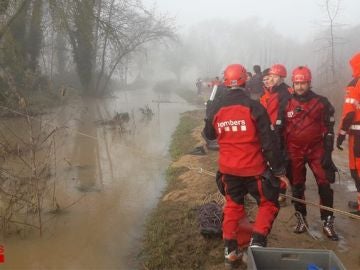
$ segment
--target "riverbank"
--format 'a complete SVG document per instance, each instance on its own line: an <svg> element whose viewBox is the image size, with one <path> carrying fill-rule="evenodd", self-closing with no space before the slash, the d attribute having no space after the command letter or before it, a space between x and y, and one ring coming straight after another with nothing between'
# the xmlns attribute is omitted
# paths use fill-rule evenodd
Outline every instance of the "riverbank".
<svg viewBox="0 0 360 270"><path fill-rule="evenodd" d="M217 152L209 152L203 156L188 155L189 150L204 143L200 134L202 127L203 111L184 113L176 132L173 136L170 153L174 153L174 147L176 155L172 154L173 161L167 172L167 186L156 208L148 220L144 237L144 245L141 257L144 269L224 269L222 239L205 239L200 234L197 219L197 208L217 194L217 189L213 177L188 168L201 168L215 173L216 169ZM316 249L324 249L333 250L343 263L347 269L360 269L360 252L357 247L358 243L357 229L360 221L337 215L335 223L336 229L340 237L340 241L334 242L327 239L322 233L322 223L319 217L319 210L314 207L308 207L308 220L311 232L299 235L292 232L295 223L294 210L290 202L287 202L287 206L282 208L275 222L268 240L268 247ZM346 153L334 151L334 159L341 170L341 180L332 185L335 194L334 207L345 211L349 211L346 204L349 198L355 198L355 191L349 187L353 187L353 183L346 172ZM306 199L311 202L318 202L318 191L312 174L308 173ZM256 213L256 206L250 214L252 219ZM185 147L179 142L187 143ZM188 122L194 121L194 125Z"/></svg>
<svg viewBox="0 0 360 270"><path fill-rule="evenodd" d="M190 168L205 167L210 170L214 171L216 167L217 152L210 152L204 156L195 156L186 154L196 146L203 144L200 134L204 112L200 110L184 113L177 129L173 136L170 151L173 162L168 169L166 178L168 185L157 207L151 215L148 220L144 237L144 247L142 255L144 269L211 269L223 266L223 258L222 241L218 239L205 239L200 235L197 220L197 210L202 204L218 194L213 177L199 174Z"/></svg>

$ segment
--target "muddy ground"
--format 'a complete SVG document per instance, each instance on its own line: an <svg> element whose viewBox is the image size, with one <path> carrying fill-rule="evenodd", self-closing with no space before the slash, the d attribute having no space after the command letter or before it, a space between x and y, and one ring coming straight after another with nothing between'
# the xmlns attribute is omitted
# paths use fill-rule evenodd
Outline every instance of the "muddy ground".
<svg viewBox="0 0 360 270"><path fill-rule="evenodd" d="M171 165L168 176L169 186L149 221L145 238L145 257L144 268L149 269L224 269L222 239L205 239L200 235L197 220L197 209L205 202L219 198L213 177L188 168L202 168L209 171L215 172L218 152L209 151L205 156L193 156L183 151L183 155ZM347 269L360 269L359 229L360 220L356 220L336 214L335 226L341 241L334 242L327 239L323 234L319 211L316 207L308 206L308 221L311 235L307 233L299 235L292 233L295 222L294 211L291 203L287 201L287 206L282 207L273 227L268 243L269 247L316 249L324 249L333 250ZM333 186L335 194L334 207L341 210L348 211L347 203L349 199L355 199L356 195L354 185L348 173L347 166L347 151L341 152L335 149L333 158L340 170L339 178ZM191 113L192 120L200 124L190 133L182 138L193 142L193 146L204 144L200 134L202 128L201 113L196 114ZM319 202L316 185L312 173L308 172L306 199L315 203ZM256 205L249 215L253 217L256 212Z"/></svg>

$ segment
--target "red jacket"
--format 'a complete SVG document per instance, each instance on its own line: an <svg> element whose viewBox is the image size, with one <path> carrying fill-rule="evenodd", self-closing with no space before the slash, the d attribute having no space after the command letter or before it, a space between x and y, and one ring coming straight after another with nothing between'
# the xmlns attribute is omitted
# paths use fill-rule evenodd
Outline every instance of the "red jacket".
<svg viewBox="0 0 360 270"><path fill-rule="evenodd" d="M204 134L208 140L213 140L217 139L219 146L219 169L221 173L239 176L252 176L261 175L264 171L266 167L266 163L269 162L272 169L275 174L280 174L284 173L282 165L282 161L279 157L279 151L274 132L271 128L270 122L267 114L264 108L256 101L252 100L245 94L244 89L226 91L222 97L213 103L209 111L208 117L205 122Z"/></svg>
<svg viewBox="0 0 360 270"><path fill-rule="evenodd" d="M261 98L260 101L261 103L266 109L270 118L271 123L275 126L277 120L279 116L279 108L282 104L286 103L291 96L291 88L287 85L284 83L281 84L273 87L273 88L269 90L265 90L264 94Z"/></svg>
<svg viewBox="0 0 360 270"><path fill-rule="evenodd" d="M263 108L267 108L268 101L270 97L270 90L264 87L263 89L264 89L263 95L261 96L259 102L265 107Z"/></svg>
<svg viewBox="0 0 360 270"><path fill-rule="evenodd" d="M295 146L298 147L305 147L319 144L323 144L327 134L333 134L334 118L334 108L325 97L316 94L310 90L310 91L301 96L295 95L288 102L283 110L281 109L285 128L284 131L284 137L287 148Z"/></svg>

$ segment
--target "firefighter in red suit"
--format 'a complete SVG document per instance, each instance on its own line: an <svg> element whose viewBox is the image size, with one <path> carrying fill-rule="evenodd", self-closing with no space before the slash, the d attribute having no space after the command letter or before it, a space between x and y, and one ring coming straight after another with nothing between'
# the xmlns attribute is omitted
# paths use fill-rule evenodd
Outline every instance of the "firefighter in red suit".
<svg viewBox="0 0 360 270"><path fill-rule="evenodd" d="M269 69L268 74L269 96L265 105L265 107L269 115L271 122L275 127L278 117L279 109L281 103L286 103L291 96L291 91L292 93L291 87L288 86L284 81L287 75L286 67L280 64L279 64L275 64Z"/></svg>
<svg viewBox="0 0 360 270"><path fill-rule="evenodd" d="M269 67L262 72L262 73L263 93L259 100L262 105L266 108L268 103L268 101L270 97L270 87L271 89L269 82Z"/></svg>
<svg viewBox="0 0 360 270"><path fill-rule="evenodd" d="M260 103L249 98L245 92L246 72L245 68L238 64L228 65L224 72L224 84L229 90L224 93L222 98L213 103L205 120L204 135L209 140L217 139L219 146L219 153L217 183L220 190L225 197L223 228L223 236L225 248L225 263L230 266L237 262L241 257L237 241L239 234L244 233L239 227L239 222L246 214L244 208L244 197L248 192L255 198L259 207L252 233L250 245L257 246L266 246L267 238L279 210L278 199L280 181L287 181L284 168L279 156L278 144L275 143L275 134L266 111ZM270 165L271 170L267 168L267 161Z"/></svg>
<svg viewBox="0 0 360 270"><path fill-rule="evenodd" d="M284 81L287 75L287 71L285 67L281 64L273 64L265 76L264 87L265 89L263 97L260 100L261 104L266 108L272 124L276 127L276 120L278 119L280 106L288 101L291 96L292 90ZM286 191L286 187L284 182L281 182L280 193L285 195ZM280 205L283 206L287 203L285 197L281 196L279 198ZM281 151L284 156L284 146L280 144ZM289 174L289 168L287 168L287 174Z"/></svg>
<svg viewBox="0 0 360 270"><path fill-rule="evenodd" d="M329 207L333 207L333 191L330 184L334 183L336 168L332 161L331 155L333 150L334 138L334 108L325 97L315 94L311 89L311 71L306 67L301 66L294 69L292 76L294 95L283 108L280 108L280 117L278 121L282 126L285 147L290 161L291 173L289 177L292 189L293 197L305 200L306 164L308 164L315 177L320 198L320 204ZM334 229L334 217L332 211L320 210L321 219L323 222L323 231L327 237L335 241L339 239ZM294 207L297 212L296 216L298 220L294 230L295 233L302 233L306 231L307 222L306 217L307 212L305 204L294 202Z"/></svg>
<svg viewBox="0 0 360 270"><path fill-rule="evenodd" d="M353 214L360 215L360 53L356 53L350 60L350 65L352 69L352 73L353 79L349 84L346 89L346 93L339 133L337 139L337 147L342 150L341 146L347 134L349 134L349 166L352 178L354 179L357 192L357 209Z"/></svg>

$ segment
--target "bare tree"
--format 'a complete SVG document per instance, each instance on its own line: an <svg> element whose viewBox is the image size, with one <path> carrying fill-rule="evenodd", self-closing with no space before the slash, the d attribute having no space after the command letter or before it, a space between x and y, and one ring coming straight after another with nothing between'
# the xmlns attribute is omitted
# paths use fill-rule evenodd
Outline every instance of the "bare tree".
<svg viewBox="0 0 360 270"><path fill-rule="evenodd" d="M0 170L0 230L5 236L7 232L14 230L14 224L17 225L16 230L23 229L29 227L37 229L41 237L43 230L43 207L56 208L56 203L54 183L50 178L52 166L54 166L53 157L56 153L54 141L55 141L55 135L58 129L53 127L49 129L47 125L44 121L31 117L27 112L18 119L26 128L23 134L15 130L8 124L4 120L1 124L0 139L0 154L3 159L1 163ZM22 106L26 109L26 102L23 98ZM52 203L45 205L45 200Z"/></svg>
<svg viewBox="0 0 360 270"><path fill-rule="evenodd" d="M146 9L142 6L141 1L135 0L108 0L88 1L50 0L52 9L56 10L57 20L69 37L69 42L72 48L77 70L85 93L98 95L103 93L108 87L110 81L116 70L125 58L135 51L141 46L146 43L155 40L160 40L166 38L172 38L174 35L173 27L169 18L155 15L155 11ZM93 63L92 59L96 59L96 63Z"/></svg>
<svg viewBox="0 0 360 270"><path fill-rule="evenodd" d="M325 27L325 31L321 33L321 37L316 39L317 42L320 43L320 48L318 49L318 53L321 58L321 62L318 66L319 70L318 69L319 78L323 83L325 85L330 85L334 84L337 80L337 60L336 49L338 45L342 43L342 38L338 36L337 32L341 24L338 23L338 19L340 14L341 8L341 0L323 0L323 6L325 18L323 22L323 27Z"/></svg>
<svg viewBox="0 0 360 270"><path fill-rule="evenodd" d="M42 13L43 1L41 0L34 0L33 3L31 18L30 23L30 28L27 40L28 46L29 62L28 64L30 69L34 72L38 69L38 65L39 57L42 46L43 35L42 34L42 23L43 11Z"/></svg>
<svg viewBox="0 0 360 270"><path fill-rule="evenodd" d="M16 1L1 1L0 8L0 14L2 15L2 19L0 25L0 40L1 40L6 32L9 31L9 27L14 23L14 21L23 15L23 11L28 7L28 3L30 3L26 0L18 1L14 0Z"/></svg>
<svg viewBox="0 0 360 270"><path fill-rule="evenodd" d="M164 50L164 64L166 68L174 74L179 84L180 83L181 83L182 76L185 69L187 67L191 64L191 51L187 49L184 45L185 44L177 43L173 46L172 46L166 50Z"/></svg>
<svg viewBox="0 0 360 270"><path fill-rule="evenodd" d="M171 19L165 16L156 17L154 10L147 10L137 1L119 1L115 2L111 1L112 11L104 22L105 37L103 45L103 52L107 51L111 52L112 56L108 58L102 57L101 62L102 71L106 69L106 76L105 72L101 72L98 80L99 82L97 91L101 93L107 89L110 81L114 73L120 64L126 64L128 60L128 56L136 51L143 45L149 42L168 38L173 39L175 38L174 29ZM103 80L103 84L101 86L101 80ZM105 56L104 52L101 56Z"/></svg>
<svg viewBox="0 0 360 270"><path fill-rule="evenodd" d="M331 63L330 67L331 69L332 77L335 78L335 38L334 33L335 21L338 15L339 10L340 6L340 0L336 0L335 2L330 0L326 0L325 3L326 10L329 24L329 37L330 55L330 59Z"/></svg>

